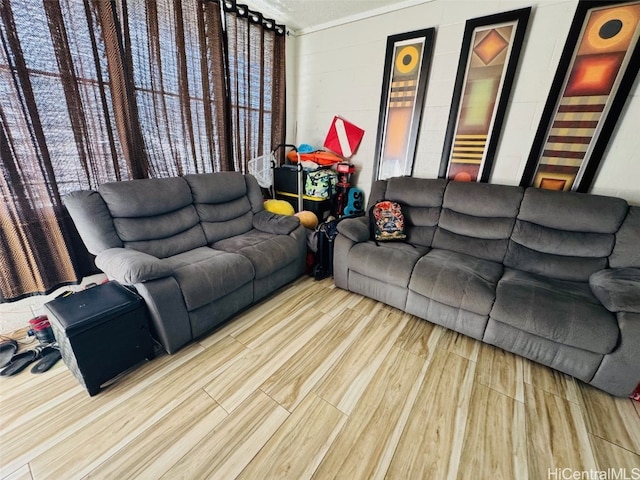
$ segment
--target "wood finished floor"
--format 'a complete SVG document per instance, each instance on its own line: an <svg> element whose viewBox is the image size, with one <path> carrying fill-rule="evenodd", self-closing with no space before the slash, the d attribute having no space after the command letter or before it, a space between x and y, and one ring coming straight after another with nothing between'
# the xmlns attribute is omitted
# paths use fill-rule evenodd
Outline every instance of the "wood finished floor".
<svg viewBox="0 0 640 480"><path fill-rule="evenodd" d="M569 471L600 471L623 468L629 476L640 466L640 407L632 400L615 398L560 373L447 330L364 297L336 289L329 278L319 282L305 277L237 317L218 331L172 355L163 355L126 373L91 399L60 361L50 372L39 376L26 371L13 378L0 378L0 479L200 479L345 478L436 479L453 478L547 479L557 468Z"/></svg>

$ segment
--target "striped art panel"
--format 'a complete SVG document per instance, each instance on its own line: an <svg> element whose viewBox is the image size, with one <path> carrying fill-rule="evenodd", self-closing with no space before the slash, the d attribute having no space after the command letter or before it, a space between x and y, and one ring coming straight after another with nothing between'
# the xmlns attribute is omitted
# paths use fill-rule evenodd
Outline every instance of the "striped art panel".
<svg viewBox="0 0 640 480"><path fill-rule="evenodd" d="M598 96L592 97L566 97L562 100L545 145L542 156L541 165L580 165L583 160L601 117L608 97Z"/></svg>
<svg viewBox="0 0 640 480"><path fill-rule="evenodd" d="M487 182L489 177L500 134L510 92L531 8L529 7L469 20L465 23L465 29L443 151L438 176L456 181Z"/></svg>
<svg viewBox="0 0 640 480"><path fill-rule="evenodd" d="M396 81L392 82L391 87L389 104L389 108L412 108L414 103L417 85L417 78L416 80L404 81Z"/></svg>
<svg viewBox="0 0 640 480"><path fill-rule="evenodd" d="M393 37L388 37L388 67L386 66L389 76L383 87L384 98L380 101L385 104L380 118L384 125L379 126L378 137L379 149L377 153L376 179L385 179L395 176L409 175L413 167L413 158L415 154L416 133L420 122L423 95L426 84L426 72L432 47L433 30L426 30L399 35L394 42Z"/></svg>
<svg viewBox="0 0 640 480"><path fill-rule="evenodd" d="M469 55L465 82L462 93L462 102L457 121L456 132L450 158L448 179L462 181L477 181L484 158L486 143L492 125L498 98L506 69L510 44L515 31L514 24L497 27L479 28L474 31L472 42L473 48Z"/></svg>
<svg viewBox="0 0 640 480"><path fill-rule="evenodd" d="M414 107L420 69L424 39L420 39L405 43L399 43L395 48L392 74L388 102L388 116L380 162L386 167L383 173L384 177L402 175L405 169Z"/></svg>
<svg viewBox="0 0 640 480"><path fill-rule="evenodd" d="M449 169L449 175L453 178L470 180L477 177L478 171L482 163L487 139L487 135L468 135L460 134L455 137Z"/></svg>
<svg viewBox="0 0 640 480"><path fill-rule="evenodd" d="M600 127L608 112L618 80L624 73L624 65L630 54L630 47L637 41L640 24L640 1L629 4L607 6L589 10L583 23L585 27L577 44L575 56L569 65L561 97L550 121L549 130L544 138L532 182L534 186L547 189L566 190L575 189L589 161Z"/></svg>
<svg viewBox="0 0 640 480"><path fill-rule="evenodd" d="M484 150L486 143L487 135L459 135L455 138L452 157L454 161L458 162L479 164L482 160Z"/></svg>

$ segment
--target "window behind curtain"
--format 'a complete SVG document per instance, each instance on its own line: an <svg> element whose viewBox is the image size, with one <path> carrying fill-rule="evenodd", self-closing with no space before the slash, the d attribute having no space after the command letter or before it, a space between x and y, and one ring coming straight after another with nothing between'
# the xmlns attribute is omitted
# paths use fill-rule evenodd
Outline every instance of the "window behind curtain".
<svg viewBox="0 0 640 480"><path fill-rule="evenodd" d="M38 0L0 0L0 135L2 204L0 208L0 301L14 300L26 295L47 292L63 284L76 282L96 268L79 240L60 199L73 190L95 188L101 183L152 176L160 177L225 170L245 170L247 158L239 156L271 148L274 130L283 131L285 125L270 125L284 120L284 108L274 116L273 106L256 111L251 118L230 124L221 14L218 2L197 0ZM265 43L265 64L278 63L281 74L268 65L259 79L270 85L269 75L284 76L284 38L280 38L280 51ZM236 150L233 130L240 126L251 133L251 146ZM283 56L276 62L269 60L273 54ZM255 136L264 130L265 140ZM235 105L245 105L244 99Z"/></svg>
<svg viewBox="0 0 640 480"><path fill-rule="evenodd" d="M268 152L284 142L285 138L285 53L284 28L263 17L258 13L247 10L246 6L227 0L224 4L227 46L231 135L234 168L238 171L247 172L249 160Z"/></svg>
<svg viewBox="0 0 640 480"><path fill-rule="evenodd" d="M130 178L123 164L125 157L121 140L112 132L115 119L106 51L106 39L99 18L99 12L82 2L34 1L3 0L0 4L0 39L2 46L0 53L0 106L2 167L0 225L0 300L13 299L30 293L47 291L59 284L77 281L79 275L91 269L88 257L74 253L79 242L61 203L61 196L73 190L91 188L102 182ZM108 14L104 18L108 25Z"/></svg>
<svg viewBox="0 0 640 480"><path fill-rule="evenodd" d="M219 4L215 2L168 0L118 0L125 48L125 65L129 68L133 84L137 118L140 129L140 136L148 162L148 175L154 177L162 177L218 171L234 170L228 155L228 125L225 121L226 101L225 69Z"/></svg>

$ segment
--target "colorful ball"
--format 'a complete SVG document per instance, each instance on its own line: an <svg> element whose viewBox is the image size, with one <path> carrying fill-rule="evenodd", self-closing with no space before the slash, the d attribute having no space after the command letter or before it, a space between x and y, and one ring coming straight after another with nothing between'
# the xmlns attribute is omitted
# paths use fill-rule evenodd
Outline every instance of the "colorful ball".
<svg viewBox="0 0 640 480"><path fill-rule="evenodd" d="M284 215L294 215L295 211L292 205L288 202L284 200L271 199L264 201L264 209L272 213Z"/></svg>
<svg viewBox="0 0 640 480"><path fill-rule="evenodd" d="M300 223L305 227L309 229L315 229L318 224L318 218L314 212L304 210L294 214L300 219Z"/></svg>

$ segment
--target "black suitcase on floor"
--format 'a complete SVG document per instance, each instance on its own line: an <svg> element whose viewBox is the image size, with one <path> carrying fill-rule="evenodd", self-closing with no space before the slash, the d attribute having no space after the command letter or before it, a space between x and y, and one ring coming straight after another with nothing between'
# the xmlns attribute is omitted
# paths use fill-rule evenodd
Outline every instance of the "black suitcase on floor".
<svg viewBox="0 0 640 480"><path fill-rule="evenodd" d="M315 257L315 262L312 275L317 281L333 275L333 242L338 233L337 226L339 219L328 221L320 224L315 233L317 242L317 251Z"/></svg>

